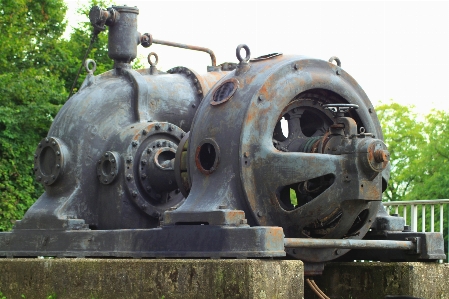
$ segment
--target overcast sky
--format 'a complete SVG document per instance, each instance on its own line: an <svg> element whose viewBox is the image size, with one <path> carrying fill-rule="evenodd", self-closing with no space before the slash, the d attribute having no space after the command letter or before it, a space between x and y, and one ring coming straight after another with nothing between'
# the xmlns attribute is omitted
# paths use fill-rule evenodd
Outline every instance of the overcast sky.
<svg viewBox="0 0 449 299"><path fill-rule="evenodd" d="M197 1L122 1L119 5L137 6L140 10L137 30L142 33L149 32L157 39L207 47L215 52L218 64L226 61L237 62L234 49L241 43L248 44L253 57L275 52L306 55L311 57L327 60L332 56L338 56L341 60L343 69L355 78L375 105L392 99L404 105L415 105L418 113L428 113L432 107L449 111L449 1L432 2L428 1L411 2L407 1L333 1L329 2L315 1ZM149 52L156 52L159 57L158 69L165 70L177 66L185 66L201 73L206 72L206 66L211 64L208 54L157 45L148 48L138 47L138 52L145 62ZM88 1L66 0L69 8L69 26L73 26L79 19L73 17L77 6Z"/></svg>

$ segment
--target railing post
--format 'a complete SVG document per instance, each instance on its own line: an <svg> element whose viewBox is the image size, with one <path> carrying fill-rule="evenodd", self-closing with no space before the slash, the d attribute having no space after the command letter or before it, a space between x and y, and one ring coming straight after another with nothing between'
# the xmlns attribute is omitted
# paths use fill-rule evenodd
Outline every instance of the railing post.
<svg viewBox="0 0 449 299"><path fill-rule="evenodd" d="M443 227L444 216L443 218L444 213L443 204L440 204L440 231L443 235L443 228L444 226Z"/></svg>
<svg viewBox="0 0 449 299"><path fill-rule="evenodd" d="M411 230L415 232L417 232L417 223L418 225L417 216L417 205L413 204L411 206Z"/></svg>
<svg viewBox="0 0 449 299"><path fill-rule="evenodd" d="M430 220L431 226L431 232L434 232L434 219L435 205L432 204L431 207L431 222Z"/></svg>
<svg viewBox="0 0 449 299"><path fill-rule="evenodd" d="M422 221L422 232L425 232L426 231L426 227L425 225L426 221L425 220L426 216L425 211L425 204L422 204L421 212L422 216L421 215Z"/></svg>

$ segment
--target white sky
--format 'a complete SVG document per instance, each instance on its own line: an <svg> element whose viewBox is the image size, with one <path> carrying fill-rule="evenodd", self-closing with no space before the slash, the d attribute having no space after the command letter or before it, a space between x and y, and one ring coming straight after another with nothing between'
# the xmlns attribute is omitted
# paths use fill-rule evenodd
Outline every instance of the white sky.
<svg viewBox="0 0 449 299"><path fill-rule="evenodd" d="M218 64L225 62L237 62L235 51L238 44L244 43L249 46L253 58L270 53L299 54L326 60L333 56L338 56L342 63L342 68L354 77L363 88L374 105L391 99L404 105L414 105L418 113L428 113L432 107L449 111L449 1L420 1L416 2L404 1L291 1L285 2L277 1L133 1L122 0L118 5L137 6L140 10L138 22L138 31L151 33L154 38L211 48L215 52ZM158 68L164 71L176 66L184 66L201 73L206 72L206 66L211 64L209 54L157 45L148 48L138 47L138 52L145 62L149 52L156 52L159 57ZM69 10L69 26L80 20L74 17L77 6L86 0L66 0Z"/></svg>

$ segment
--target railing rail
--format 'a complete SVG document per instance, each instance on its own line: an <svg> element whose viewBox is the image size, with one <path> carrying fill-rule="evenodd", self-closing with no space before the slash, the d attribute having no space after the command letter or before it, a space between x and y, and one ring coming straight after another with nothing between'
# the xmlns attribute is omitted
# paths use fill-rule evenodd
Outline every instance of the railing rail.
<svg viewBox="0 0 449 299"><path fill-rule="evenodd" d="M449 199L436 199L434 200L424 200L402 201L397 201L383 202L383 204L389 212L391 214L401 215L405 219L406 225L410 225L410 230L417 232L419 231L424 232L434 232L437 224L438 232L442 233L448 240L447 248L449 249L449 227ZM448 249L447 255L449 263L449 251ZM435 218L436 210L439 217ZM444 214L446 207L447 217ZM447 228L447 232L444 231L445 225ZM410 219L406 218L410 214ZM426 209L430 206L430 210ZM428 214L427 211L431 211Z"/></svg>

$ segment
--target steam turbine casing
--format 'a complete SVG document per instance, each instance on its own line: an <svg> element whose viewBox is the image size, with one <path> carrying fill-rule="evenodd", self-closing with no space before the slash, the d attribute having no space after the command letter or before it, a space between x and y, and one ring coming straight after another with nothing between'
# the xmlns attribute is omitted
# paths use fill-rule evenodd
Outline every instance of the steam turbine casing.
<svg viewBox="0 0 449 299"><path fill-rule="evenodd" d="M217 80L223 76L226 72L211 72L201 76L183 67L176 67L165 73L151 75L148 69L136 71L129 69L116 69L85 80L89 81L79 92L70 98L57 115L48 133L48 137L39 144L35 157L35 176L44 186L46 191L29 210L21 221L17 221L16 228L63 229L69 227L68 221L96 229L150 228L156 226L160 216L166 209L183 201L183 197L175 188L165 193L145 190L152 184L143 181L140 177L146 175L149 170L139 170L140 160L147 157L141 153L151 143L157 145L158 139L161 146L168 149L163 154L170 158L180 140L190 128L195 113L203 96ZM99 164L108 173L98 172ZM126 162L131 154L132 158L134 163ZM138 146L132 145L139 141L136 136L142 140ZM131 175L128 168L132 164ZM137 192L139 196L133 196L133 192ZM105 161L105 156L110 154L109 158ZM166 147L162 146L166 140Z"/></svg>

